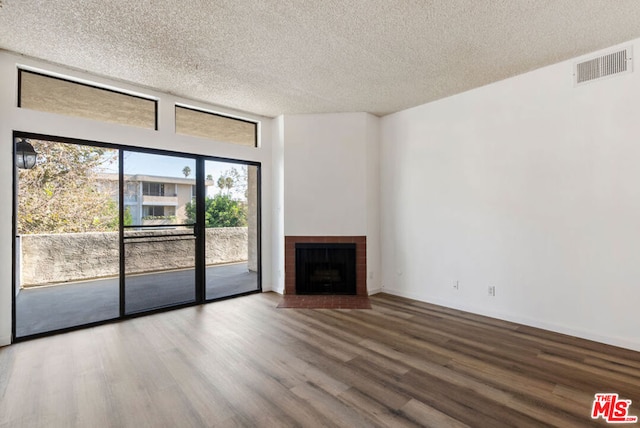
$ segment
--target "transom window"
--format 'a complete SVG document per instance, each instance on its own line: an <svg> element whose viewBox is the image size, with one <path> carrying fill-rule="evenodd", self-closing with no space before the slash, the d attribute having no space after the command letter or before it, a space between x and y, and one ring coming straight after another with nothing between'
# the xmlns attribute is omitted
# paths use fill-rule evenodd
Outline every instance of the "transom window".
<svg viewBox="0 0 640 428"><path fill-rule="evenodd" d="M157 130L157 104L155 100L132 95L60 78L20 69L19 71L18 107L35 110L108 122Z"/></svg>
<svg viewBox="0 0 640 428"><path fill-rule="evenodd" d="M254 147L257 147L257 123L245 120L224 116L217 114L176 105L175 110L175 125L176 133L205 138L222 142Z"/></svg>

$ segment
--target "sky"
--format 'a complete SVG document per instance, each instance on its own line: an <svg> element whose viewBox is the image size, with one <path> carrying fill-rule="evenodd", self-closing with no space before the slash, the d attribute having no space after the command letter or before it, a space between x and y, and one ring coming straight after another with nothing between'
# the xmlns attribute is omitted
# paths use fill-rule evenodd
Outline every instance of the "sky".
<svg viewBox="0 0 640 428"><path fill-rule="evenodd" d="M137 152L124 151L124 174L135 174L184 178L183 168L187 165L191 171L189 178L195 179L195 160L191 158L187 158L153 154ZM209 175L213 177L214 182L224 173L234 167L240 172L244 165L235 163L219 162L207 160L205 163L205 177ZM118 173L118 162L107 165L104 165L102 172L111 173ZM215 182L214 185L208 188L208 193L210 196L220 192Z"/></svg>
<svg viewBox="0 0 640 428"><path fill-rule="evenodd" d="M196 163L194 159L136 152L130 152L124 151L124 173L184 178L183 170L187 165L191 171L189 178L195 179ZM208 188L208 194L212 195L219 192L219 188L216 186L215 181L227 171L234 167L240 172L244 165L224 162L219 162L207 160L205 163L205 178L209 175L213 176L214 185Z"/></svg>
<svg viewBox="0 0 640 428"><path fill-rule="evenodd" d="M187 165L191 170L190 178L195 178L195 160L188 158L179 158L152 154L124 151L124 170L125 174L138 174L159 176L176 177L184 178L183 169ZM217 175L220 175L221 170Z"/></svg>
<svg viewBox="0 0 640 428"><path fill-rule="evenodd" d="M167 177L186 178L182 170L187 166L191 169L188 178L195 179L196 169L196 161L192 158L169 155L165 155L123 150L124 171L125 175L145 175ZM205 177L211 176L215 183L207 188L207 195L212 196L220 192L217 183L219 177L234 168L243 176L243 169L248 167L242 163L205 160ZM104 160L101 165L96 168L94 172L113 174L118 174L118 150L105 148L102 156ZM245 195L241 185L231 191L232 198L242 199ZM66 145L69 143L41 141L37 139L36 144L41 144Z"/></svg>

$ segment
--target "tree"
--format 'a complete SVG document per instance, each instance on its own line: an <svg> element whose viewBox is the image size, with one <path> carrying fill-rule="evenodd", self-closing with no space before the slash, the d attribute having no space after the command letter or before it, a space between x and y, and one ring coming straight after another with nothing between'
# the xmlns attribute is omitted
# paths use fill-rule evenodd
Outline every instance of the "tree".
<svg viewBox="0 0 640 428"><path fill-rule="evenodd" d="M227 188L227 192L228 194L233 187L234 187L235 181L232 177L228 176L226 177L225 178L225 187Z"/></svg>
<svg viewBox="0 0 640 428"><path fill-rule="evenodd" d="M191 172L191 168L189 166L185 166L182 171L186 179L190 174Z"/></svg>
<svg viewBox="0 0 640 428"><path fill-rule="evenodd" d="M113 184L104 180L100 181L96 179L101 168L114 162L117 156L117 150L96 147L36 140L30 140L38 155L38 161L35 167L29 170L19 170L18 208L18 234L112 231L117 230L118 222L118 204L112 199Z"/></svg>
<svg viewBox="0 0 640 428"><path fill-rule="evenodd" d="M125 226L129 226L133 225L133 215L132 215L130 207L126 207L124 211L123 221L123 225Z"/></svg>
<svg viewBox="0 0 640 428"><path fill-rule="evenodd" d="M207 196L205 200L205 227L243 227L247 226L246 206L240 202L232 199L229 194L218 194L213 197ZM195 203L189 201L185 208L189 223L195 223L196 216L195 209Z"/></svg>
<svg viewBox="0 0 640 428"><path fill-rule="evenodd" d="M209 181L213 181L213 176L210 174L209 173L206 177L206 180Z"/></svg>
<svg viewBox="0 0 640 428"><path fill-rule="evenodd" d="M219 177L216 183L221 192L225 189L227 194L235 193L236 195L242 195L246 197L247 183L247 167L242 165L240 173L235 166L227 170Z"/></svg>
<svg viewBox="0 0 640 428"><path fill-rule="evenodd" d="M217 181L217 185L220 189L221 192L225 187L226 183L226 181L224 175L223 175L219 177Z"/></svg>

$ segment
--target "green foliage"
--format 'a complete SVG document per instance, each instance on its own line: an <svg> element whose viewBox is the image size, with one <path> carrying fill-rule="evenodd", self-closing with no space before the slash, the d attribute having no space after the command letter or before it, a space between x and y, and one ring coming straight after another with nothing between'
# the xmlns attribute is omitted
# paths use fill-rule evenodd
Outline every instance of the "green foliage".
<svg viewBox="0 0 640 428"><path fill-rule="evenodd" d="M233 199L227 194L219 194L212 197L207 196L205 200L205 227L243 227L247 226L247 208L245 204ZM195 207L195 203L189 202L186 206L186 212L189 223L195 223L196 218Z"/></svg>
<svg viewBox="0 0 640 428"><path fill-rule="evenodd" d="M189 166L185 166L182 171L185 177L185 178L189 176L191 172L191 168Z"/></svg>
<svg viewBox="0 0 640 428"><path fill-rule="evenodd" d="M130 207L126 207L124 211L123 221L124 225L125 226L129 226L133 225L133 215L132 215ZM116 226L117 228L117 224L116 222Z"/></svg>
<svg viewBox="0 0 640 428"><path fill-rule="evenodd" d="M111 195L117 188L117 184L113 189L111 183L96 180L98 171L106 165L116 161L117 151L104 148L44 141L30 140L38 154L38 161L35 167L29 170L19 170L18 209L18 234L85 232L110 231L117 230L118 220L118 207Z"/></svg>
<svg viewBox="0 0 640 428"><path fill-rule="evenodd" d="M118 226L119 224L118 220L119 216L118 207L117 203L113 200L109 200L105 208L105 213L109 214L107 215L106 230L114 230L112 231L118 230ZM98 227L101 225L95 222L94 218L94 227ZM128 206L127 210L129 210ZM125 214L126 217L126 210Z"/></svg>

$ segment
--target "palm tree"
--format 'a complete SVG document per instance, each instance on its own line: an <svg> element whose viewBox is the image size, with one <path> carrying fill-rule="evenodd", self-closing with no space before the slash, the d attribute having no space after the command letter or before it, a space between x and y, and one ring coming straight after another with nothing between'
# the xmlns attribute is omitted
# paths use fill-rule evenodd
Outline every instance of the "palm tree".
<svg viewBox="0 0 640 428"><path fill-rule="evenodd" d="M191 172L191 168L189 166L185 166L182 171L183 175L184 173L185 178L189 176Z"/></svg>
<svg viewBox="0 0 640 428"><path fill-rule="evenodd" d="M225 178L225 186L227 189L227 193L230 193L231 188L234 186L235 182L235 181L232 177L228 176L226 177Z"/></svg>

